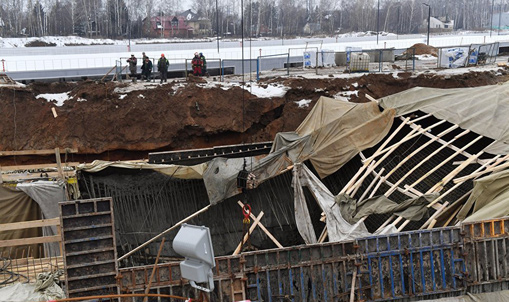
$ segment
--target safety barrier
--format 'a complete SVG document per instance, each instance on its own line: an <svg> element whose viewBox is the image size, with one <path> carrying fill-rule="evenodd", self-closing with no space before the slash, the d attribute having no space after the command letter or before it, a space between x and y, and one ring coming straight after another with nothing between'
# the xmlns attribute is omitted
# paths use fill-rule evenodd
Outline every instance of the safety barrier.
<svg viewBox="0 0 509 302"><path fill-rule="evenodd" d="M460 226L406 232L360 238L353 241L308 245L244 253L234 256L217 257L214 275L216 287L210 297L212 301L237 301L241 300L262 301L381 301L406 299L447 297L468 292L501 290L509 287L509 254L507 250L509 243L509 217L478 222L466 223ZM157 264L151 292L197 296L196 292L181 278L178 263ZM123 268L119 270L119 284L123 293L135 293L143 291L154 265L141 267Z"/></svg>

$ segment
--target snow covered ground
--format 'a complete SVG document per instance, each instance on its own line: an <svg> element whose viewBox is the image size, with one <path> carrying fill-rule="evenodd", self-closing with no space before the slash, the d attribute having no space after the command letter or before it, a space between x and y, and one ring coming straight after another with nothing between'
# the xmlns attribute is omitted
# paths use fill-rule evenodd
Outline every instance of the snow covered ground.
<svg viewBox="0 0 509 302"><path fill-rule="evenodd" d="M119 59L124 65L126 59L133 53L140 57L143 50L150 58L159 58L162 52L170 59L170 63L183 63L185 59L191 59L195 52L203 52L207 58L236 59L242 58L242 49L239 40L223 40L219 42L220 49L218 54L216 41L212 39L192 40L170 40L174 43L160 44L155 43L171 42L168 40L131 40L130 51L127 47L129 40L105 40L95 39L91 40L79 37L44 37L42 38L0 38L0 61L4 60L1 68L7 72L24 71L35 71L108 67L113 67ZM297 54L307 48L316 47L323 50L344 51L346 47L360 47L364 49L391 48L403 49L418 43L426 43L426 37L417 35L406 36L389 34L381 36L377 45L375 36L367 36L361 32L330 38L301 38L290 40L260 40L244 42L244 59L255 59L260 56L288 53ZM431 36L430 44L437 47L467 45L478 43L509 42L509 36L502 35L489 37L488 33L468 34L461 33L444 36ZM57 47L24 47L25 44L36 39L57 44ZM83 44L95 46L64 46L69 44L79 45Z"/></svg>

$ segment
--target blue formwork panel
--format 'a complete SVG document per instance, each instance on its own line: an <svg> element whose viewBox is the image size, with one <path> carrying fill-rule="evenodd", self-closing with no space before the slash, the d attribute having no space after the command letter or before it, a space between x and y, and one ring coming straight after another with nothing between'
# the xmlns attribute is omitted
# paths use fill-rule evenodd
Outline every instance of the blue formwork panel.
<svg viewBox="0 0 509 302"><path fill-rule="evenodd" d="M462 224L462 228L464 236L465 254L467 273L467 281L470 286L485 284L494 284L509 281L509 255L508 251L509 245L509 217L493 219L476 222L470 222Z"/></svg>
<svg viewBox="0 0 509 302"><path fill-rule="evenodd" d="M314 301L318 302L333 301L348 301L352 282L352 274L355 268L355 251L353 241L348 242L321 244L295 247L247 253L242 254L243 258L243 271L246 277L246 299L253 301L263 301L267 302L276 301Z"/></svg>
<svg viewBox="0 0 509 302"><path fill-rule="evenodd" d="M461 229L457 227L433 229L407 232L356 239L359 256L359 287L369 289L362 292L364 300L372 301L398 299L419 296L434 295L447 292L459 291L465 288L464 278L465 266L462 257L462 246Z"/></svg>

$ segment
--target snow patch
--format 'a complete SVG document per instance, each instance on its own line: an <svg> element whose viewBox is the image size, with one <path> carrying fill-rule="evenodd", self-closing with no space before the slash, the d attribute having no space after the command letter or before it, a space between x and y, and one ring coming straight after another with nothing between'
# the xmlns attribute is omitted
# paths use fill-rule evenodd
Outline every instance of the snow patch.
<svg viewBox="0 0 509 302"><path fill-rule="evenodd" d="M122 100L128 95L126 94L121 94L119 97L120 100Z"/></svg>
<svg viewBox="0 0 509 302"><path fill-rule="evenodd" d="M286 93L288 89L289 88L285 86L280 84L271 84L269 85L265 88L260 86L256 84L251 84L250 87L245 87L244 89L248 90L251 94L258 96L256 97L264 98L279 97L283 97Z"/></svg>
<svg viewBox="0 0 509 302"><path fill-rule="evenodd" d="M437 59L437 57L435 57L429 54L425 54L421 55L415 55L415 57L417 60L426 61L432 61L432 60L436 61Z"/></svg>
<svg viewBox="0 0 509 302"><path fill-rule="evenodd" d="M322 88L315 88L315 90L313 91L318 92L322 92L326 91Z"/></svg>
<svg viewBox="0 0 509 302"><path fill-rule="evenodd" d="M88 99L79 98L78 97L77 102L86 102L87 100Z"/></svg>
<svg viewBox="0 0 509 302"><path fill-rule="evenodd" d="M354 90L356 91L343 91L339 92L333 96L336 99L344 101L348 101L350 100L352 95L356 95L354 96L358 97L358 90Z"/></svg>
<svg viewBox="0 0 509 302"><path fill-rule="evenodd" d="M295 102L298 106L300 108L305 108L309 107L309 103L310 104L312 100L308 99L303 99L299 101L295 101Z"/></svg>
<svg viewBox="0 0 509 302"><path fill-rule="evenodd" d="M145 96L141 94L139 94L138 97L139 98L145 99Z"/></svg>
<svg viewBox="0 0 509 302"><path fill-rule="evenodd" d="M359 84L356 82L350 85L354 87L354 88L358 88Z"/></svg>
<svg viewBox="0 0 509 302"><path fill-rule="evenodd" d="M137 83L133 84L128 84L128 86L124 87L116 87L113 92L118 94L122 94L129 93L135 91L144 90L153 89L157 87L156 85L151 85L143 83Z"/></svg>
<svg viewBox="0 0 509 302"><path fill-rule="evenodd" d="M45 99L49 102L56 101L56 106L60 107L61 106L63 105L65 101L70 99L73 98L69 96L69 93L71 92L64 92L66 93L47 94L40 94L36 96L36 99L40 99L41 98Z"/></svg>
<svg viewBox="0 0 509 302"><path fill-rule="evenodd" d="M392 73L393 78L395 79L399 79L401 77L398 76L398 72L396 71Z"/></svg>

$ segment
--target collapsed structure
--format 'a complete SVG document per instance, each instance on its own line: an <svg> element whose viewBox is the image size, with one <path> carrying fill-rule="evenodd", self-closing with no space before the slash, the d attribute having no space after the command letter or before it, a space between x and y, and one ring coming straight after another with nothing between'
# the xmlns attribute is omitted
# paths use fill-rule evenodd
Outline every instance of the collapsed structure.
<svg viewBox="0 0 509 302"><path fill-rule="evenodd" d="M92 293L142 292L151 287L153 292L191 296L198 295L181 282L170 244L161 244L160 232L169 238L175 236L174 230L183 220L210 227L216 255L216 290L209 297L215 301L232 301L249 299L259 301L284 300L311 301L377 300L407 298L436 298L475 290L486 291L503 289L509 272L497 269L495 263L506 263L505 246L493 241L493 248L480 248L478 242L500 237L506 240L505 215L509 214L505 205L508 186L506 181L508 130L506 116L508 84L472 88L444 89L415 88L368 103L356 104L321 97L308 116L294 132L279 133L267 153L269 142L256 151L244 145L210 149L202 158L197 150L150 154L149 162L95 162L78 166L78 183L72 186L57 182L16 185L40 205L45 219L60 217L63 250L48 245L43 248L45 257L63 254L68 284L77 284L67 293L83 297ZM246 238L242 207L245 203L251 206L254 227ZM16 193L2 187L2 199L14 201ZM1 255L7 259L20 257L4 249ZM77 255L88 261L65 262ZM149 277L153 267L157 268L157 278ZM54 201L80 199L59 205ZM175 164L160 163L170 157ZM476 287L485 283L494 286ZM192 165L184 164L190 157Z"/></svg>

